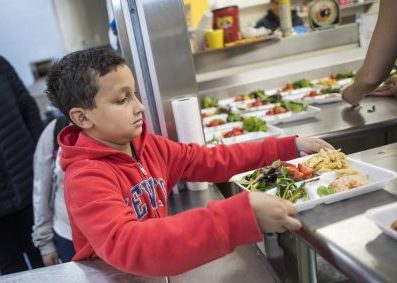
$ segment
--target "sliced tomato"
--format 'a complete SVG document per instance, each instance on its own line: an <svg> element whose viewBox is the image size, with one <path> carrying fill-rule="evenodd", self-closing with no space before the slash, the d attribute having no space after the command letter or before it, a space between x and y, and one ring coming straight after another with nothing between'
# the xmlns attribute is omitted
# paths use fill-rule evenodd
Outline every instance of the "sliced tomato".
<svg viewBox="0 0 397 283"><path fill-rule="evenodd" d="M220 125L225 124L225 122L221 120L217 119L213 120L205 126L210 127L215 127Z"/></svg>
<svg viewBox="0 0 397 283"><path fill-rule="evenodd" d="M298 170L304 174L306 175L310 175L313 174L314 171L315 170L309 167L304 165L305 164L299 163L298 166Z"/></svg>
<svg viewBox="0 0 397 283"><path fill-rule="evenodd" d="M264 104L260 101L258 100L255 101L251 103L251 107L258 107Z"/></svg>

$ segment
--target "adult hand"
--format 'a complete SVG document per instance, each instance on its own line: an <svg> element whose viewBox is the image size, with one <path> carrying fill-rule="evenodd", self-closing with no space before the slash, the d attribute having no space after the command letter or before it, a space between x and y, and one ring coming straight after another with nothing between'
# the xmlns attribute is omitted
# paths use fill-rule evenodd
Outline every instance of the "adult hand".
<svg viewBox="0 0 397 283"><path fill-rule="evenodd" d="M318 152L322 149L327 150L333 150L334 148L332 145L323 140L318 138L306 137L298 137L296 140L296 146L300 156L303 156Z"/></svg>
<svg viewBox="0 0 397 283"><path fill-rule="evenodd" d="M378 96L396 96L397 98L397 76L393 76L384 81L384 83L380 86L374 91L373 90L373 95Z"/></svg>
<svg viewBox="0 0 397 283"><path fill-rule="evenodd" d="M43 263L45 266L49 266L58 264L59 263L58 260L59 260L57 252L56 251L42 256Z"/></svg>
<svg viewBox="0 0 397 283"><path fill-rule="evenodd" d="M356 88L356 87L354 83L350 85L343 89L342 94L342 99L347 102L354 106L357 106L365 96L365 93L361 94Z"/></svg>

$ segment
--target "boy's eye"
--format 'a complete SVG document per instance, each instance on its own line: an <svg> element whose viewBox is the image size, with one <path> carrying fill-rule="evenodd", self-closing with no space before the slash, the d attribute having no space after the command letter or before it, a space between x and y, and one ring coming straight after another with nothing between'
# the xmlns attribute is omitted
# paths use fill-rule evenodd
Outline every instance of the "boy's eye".
<svg viewBox="0 0 397 283"><path fill-rule="evenodd" d="M117 101L115 102L118 104L123 104L127 102L128 102L129 98L127 97L124 98Z"/></svg>

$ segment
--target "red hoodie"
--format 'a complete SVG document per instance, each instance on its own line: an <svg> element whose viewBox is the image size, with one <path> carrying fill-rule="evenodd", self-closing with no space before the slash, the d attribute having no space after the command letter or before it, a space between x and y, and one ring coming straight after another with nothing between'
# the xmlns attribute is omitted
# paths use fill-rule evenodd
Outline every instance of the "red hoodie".
<svg viewBox="0 0 397 283"><path fill-rule="evenodd" d="M211 202L206 208L193 209L173 216L167 216L167 197L176 183L181 180L196 181L225 182L233 175L269 164L277 159L288 160L296 157L295 137L277 138L269 138L262 142L257 142L209 148L195 144L181 144L144 131L141 135L131 141L139 159L135 161L131 156L109 147L87 136L78 127L70 126L62 131L59 137L59 143L62 147L61 164L65 172L65 198L72 229L73 240L76 251L73 261L98 257L120 270L140 275L149 275L154 276L178 274L230 253L236 246L259 241L262 237L246 192L224 200Z"/></svg>

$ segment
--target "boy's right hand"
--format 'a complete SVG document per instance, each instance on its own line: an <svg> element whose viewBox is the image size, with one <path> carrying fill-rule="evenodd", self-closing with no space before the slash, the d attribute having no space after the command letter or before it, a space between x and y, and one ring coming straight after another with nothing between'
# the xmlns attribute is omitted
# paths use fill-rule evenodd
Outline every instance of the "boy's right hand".
<svg viewBox="0 0 397 283"><path fill-rule="evenodd" d="M287 230L299 230L302 226L299 220L293 217L297 212L295 208L292 203L286 200L280 199L268 194L260 192L249 192L249 198L250 202L256 216L257 222L259 226L263 233L276 232L281 233Z"/></svg>

